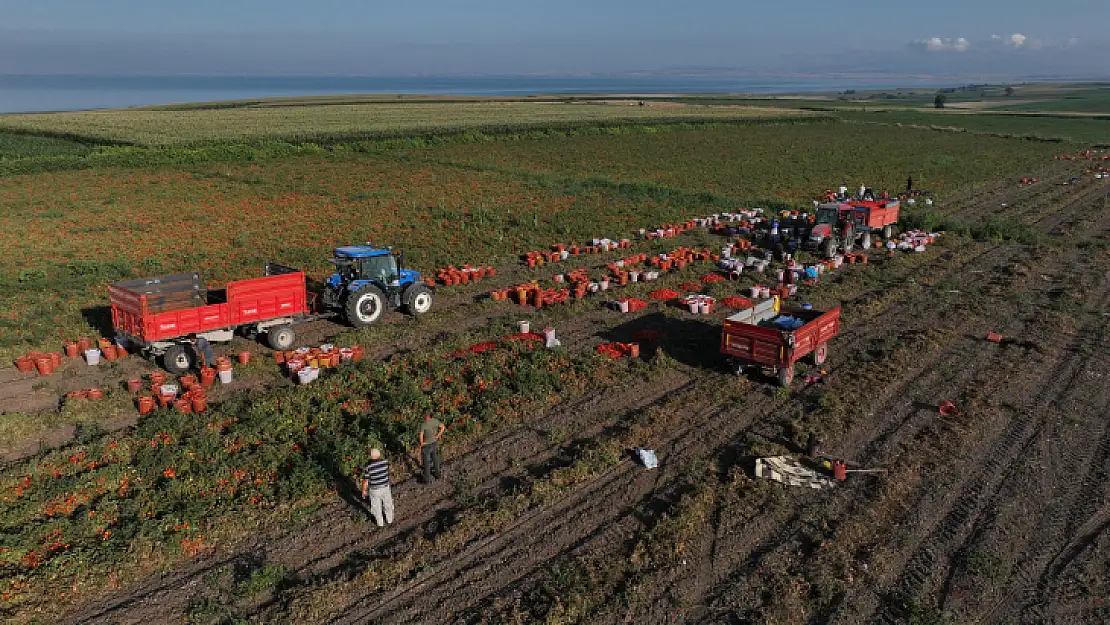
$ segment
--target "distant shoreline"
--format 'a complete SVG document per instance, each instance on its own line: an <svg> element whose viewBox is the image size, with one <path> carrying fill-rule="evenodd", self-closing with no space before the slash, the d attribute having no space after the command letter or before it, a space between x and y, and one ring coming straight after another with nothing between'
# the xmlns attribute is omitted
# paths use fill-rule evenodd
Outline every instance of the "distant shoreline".
<svg viewBox="0 0 1110 625"><path fill-rule="evenodd" d="M708 96L747 97L816 97L848 91L893 91L903 89L930 89L967 84L967 80L948 80L938 77L923 78L831 77L764 77L696 74L684 75L431 77L386 77L194 76L120 76L0 75L0 113L66 112L175 105L225 105L278 98L388 98L393 100L446 99L520 99L524 100L603 97L635 97L644 98Z"/></svg>

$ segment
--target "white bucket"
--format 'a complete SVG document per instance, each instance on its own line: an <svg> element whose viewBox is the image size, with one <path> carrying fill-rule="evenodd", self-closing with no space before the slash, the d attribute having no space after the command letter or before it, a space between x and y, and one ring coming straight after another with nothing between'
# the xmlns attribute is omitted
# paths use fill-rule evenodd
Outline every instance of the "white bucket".
<svg viewBox="0 0 1110 625"><path fill-rule="evenodd" d="M757 285L750 288L750 296L754 298L760 297L761 290L760 286Z"/></svg>
<svg viewBox="0 0 1110 625"><path fill-rule="evenodd" d="M160 386L159 391L161 395L170 396L176 396L179 391L179 386L175 384L164 384Z"/></svg>
<svg viewBox="0 0 1110 625"><path fill-rule="evenodd" d="M783 282L785 277L785 271L783 270L778 270L776 274L778 283L779 282Z"/></svg>
<svg viewBox="0 0 1110 625"><path fill-rule="evenodd" d="M629 302L626 300L621 300L617 303L619 304L619 309L621 313L628 313L630 309L629 306Z"/></svg>
<svg viewBox="0 0 1110 625"><path fill-rule="evenodd" d="M707 301L703 301L698 304L698 311L701 314L709 314L710 310L710 305Z"/></svg>
<svg viewBox="0 0 1110 625"><path fill-rule="evenodd" d="M696 314L699 312L699 303L696 301L690 301L688 305L690 312Z"/></svg>
<svg viewBox="0 0 1110 625"><path fill-rule="evenodd" d="M553 275L553 280L558 283L562 283L564 282L564 278L563 274L558 274L554 276Z"/></svg>
<svg viewBox="0 0 1110 625"><path fill-rule="evenodd" d="M760 296L764 298L769 298L770 296L770 291L769 287L760 287Z"/></svg>
<svg viewBox="0 0 1110 625"><path fill-rule="evenodd" d="M569 257L569 251L564 250L560 252L560 259L563 260L567 260Z"/></svg>
<svg viewBox="0 0 1110 625"><path fill-rule="evenodd" d="M530 322L525 320L518 322L519 329L521 334L530 334Z"/></svg>
<svg viewBox="0 0 1110 625"><path fill-rule="evenodd" d="M297 372L298 380L300 384L307 384L314 380L314 368L307 367L302 369Z"/></svg>
<svg viewBox="0 0 1110 625"><path fill-rule="evenodd" d="M555 329L550 327L544 329L545 341L551 342L555 337Z"/></svg>
<svg viewBox="0 0 1110 625"><path fill-rule="evenodd" d="M341 348L340 350L341 360L345 361L349 361L353 359L354 354L354 350L350 348Z"/></svg>
<svg viewBox="0 0 1110 625"><path fill-rule="evenodd" d="M101 355L100 349L95 348L84 351L84 353L86 360L89 365L98 365Z"/></svg>
<svg viewBox="0 0 1110 625"><path fill-rule="evenodd" d="M227 370L222 370L218 372L221 383L226 384L230 384L233 380L233 371L229 369Z"/></svg>
<svg viewBox="0 0 1110 625"><path fill-rule="evenodd" d="M600 282L600 289L603 291L608 289L610 284L608 279L605 279Z"/></svg>
<svg viewBox="0 0 1110 625"><path fill-rule="evenodd" d="M639 281L640 273L635 271L631 271L630 273L629 271L629 277L631 282L637 282Z"/></svg>

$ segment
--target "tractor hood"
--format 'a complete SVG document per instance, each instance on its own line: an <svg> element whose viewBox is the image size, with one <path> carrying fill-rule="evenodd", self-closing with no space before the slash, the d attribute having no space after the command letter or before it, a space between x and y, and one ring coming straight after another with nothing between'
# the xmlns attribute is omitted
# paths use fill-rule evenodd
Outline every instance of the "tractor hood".
<svg viewBox="0 0 1110 625"><path fill-rule="evenodd" d="M832 228L830 224L818 224L811 229L810 238L817 239L822 239L831 235L832 233Z"/></svg>

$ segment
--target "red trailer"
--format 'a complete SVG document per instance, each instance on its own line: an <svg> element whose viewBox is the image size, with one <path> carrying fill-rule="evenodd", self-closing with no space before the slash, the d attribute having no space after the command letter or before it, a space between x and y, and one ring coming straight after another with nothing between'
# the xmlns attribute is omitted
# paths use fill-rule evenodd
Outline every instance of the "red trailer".
<svg viewBox="0 0 1110 625"><path fill-rule="evenodd" d="M854 222L860 225L857 230L863 232L882 229L884 238L889 238L892 233L892 225L896 223L899 218L900 202L896 199L880 199L876 200L864 200L858 201L854 200L848 203L855 214Z"/></svg>
<svg viewBox="0 0 1110 625"><path fill-rule="evenodd" d="M796 362L811 354L814 365L824 364L828 354L828 341L838 334L841 308L837 307L825 312L797 307L781 306L777 297L739 312L725 320L722 331L720 352L737 362L737 374L742 374L748 366L762 366L772 368L781 386L789 386L794 376Z"/></svg>
<svg viewBox="0 0 1110 625"><path fill-rule="evenodd" d="M189 339L195 336L218 342L230 341L237 329L249 334L265 333L273 349L289 349L295 341L294 324L310 318L304 272L269 263L265 277L229 282L225 289L206 291L197 273L186 273L114 283L108 287L116 336L133 344L149 356L162 356L165 369L178 374L188 370L195 361Z"/></svg>

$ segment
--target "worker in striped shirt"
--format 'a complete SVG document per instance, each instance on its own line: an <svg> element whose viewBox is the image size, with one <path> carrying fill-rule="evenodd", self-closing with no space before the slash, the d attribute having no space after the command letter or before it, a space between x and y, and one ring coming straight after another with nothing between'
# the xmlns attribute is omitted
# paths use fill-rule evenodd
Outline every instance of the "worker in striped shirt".
<svg viewBox="0 0 1110 625"><path fill-rule="evenodd" d="M361 485L363 499L369 500L371 513L377 525L382 528L386 523L393 524L394 507L390 483L388 462L383 458L380 450L375 448L370 451L370 462L363 468L363 477Z"/></svg>

